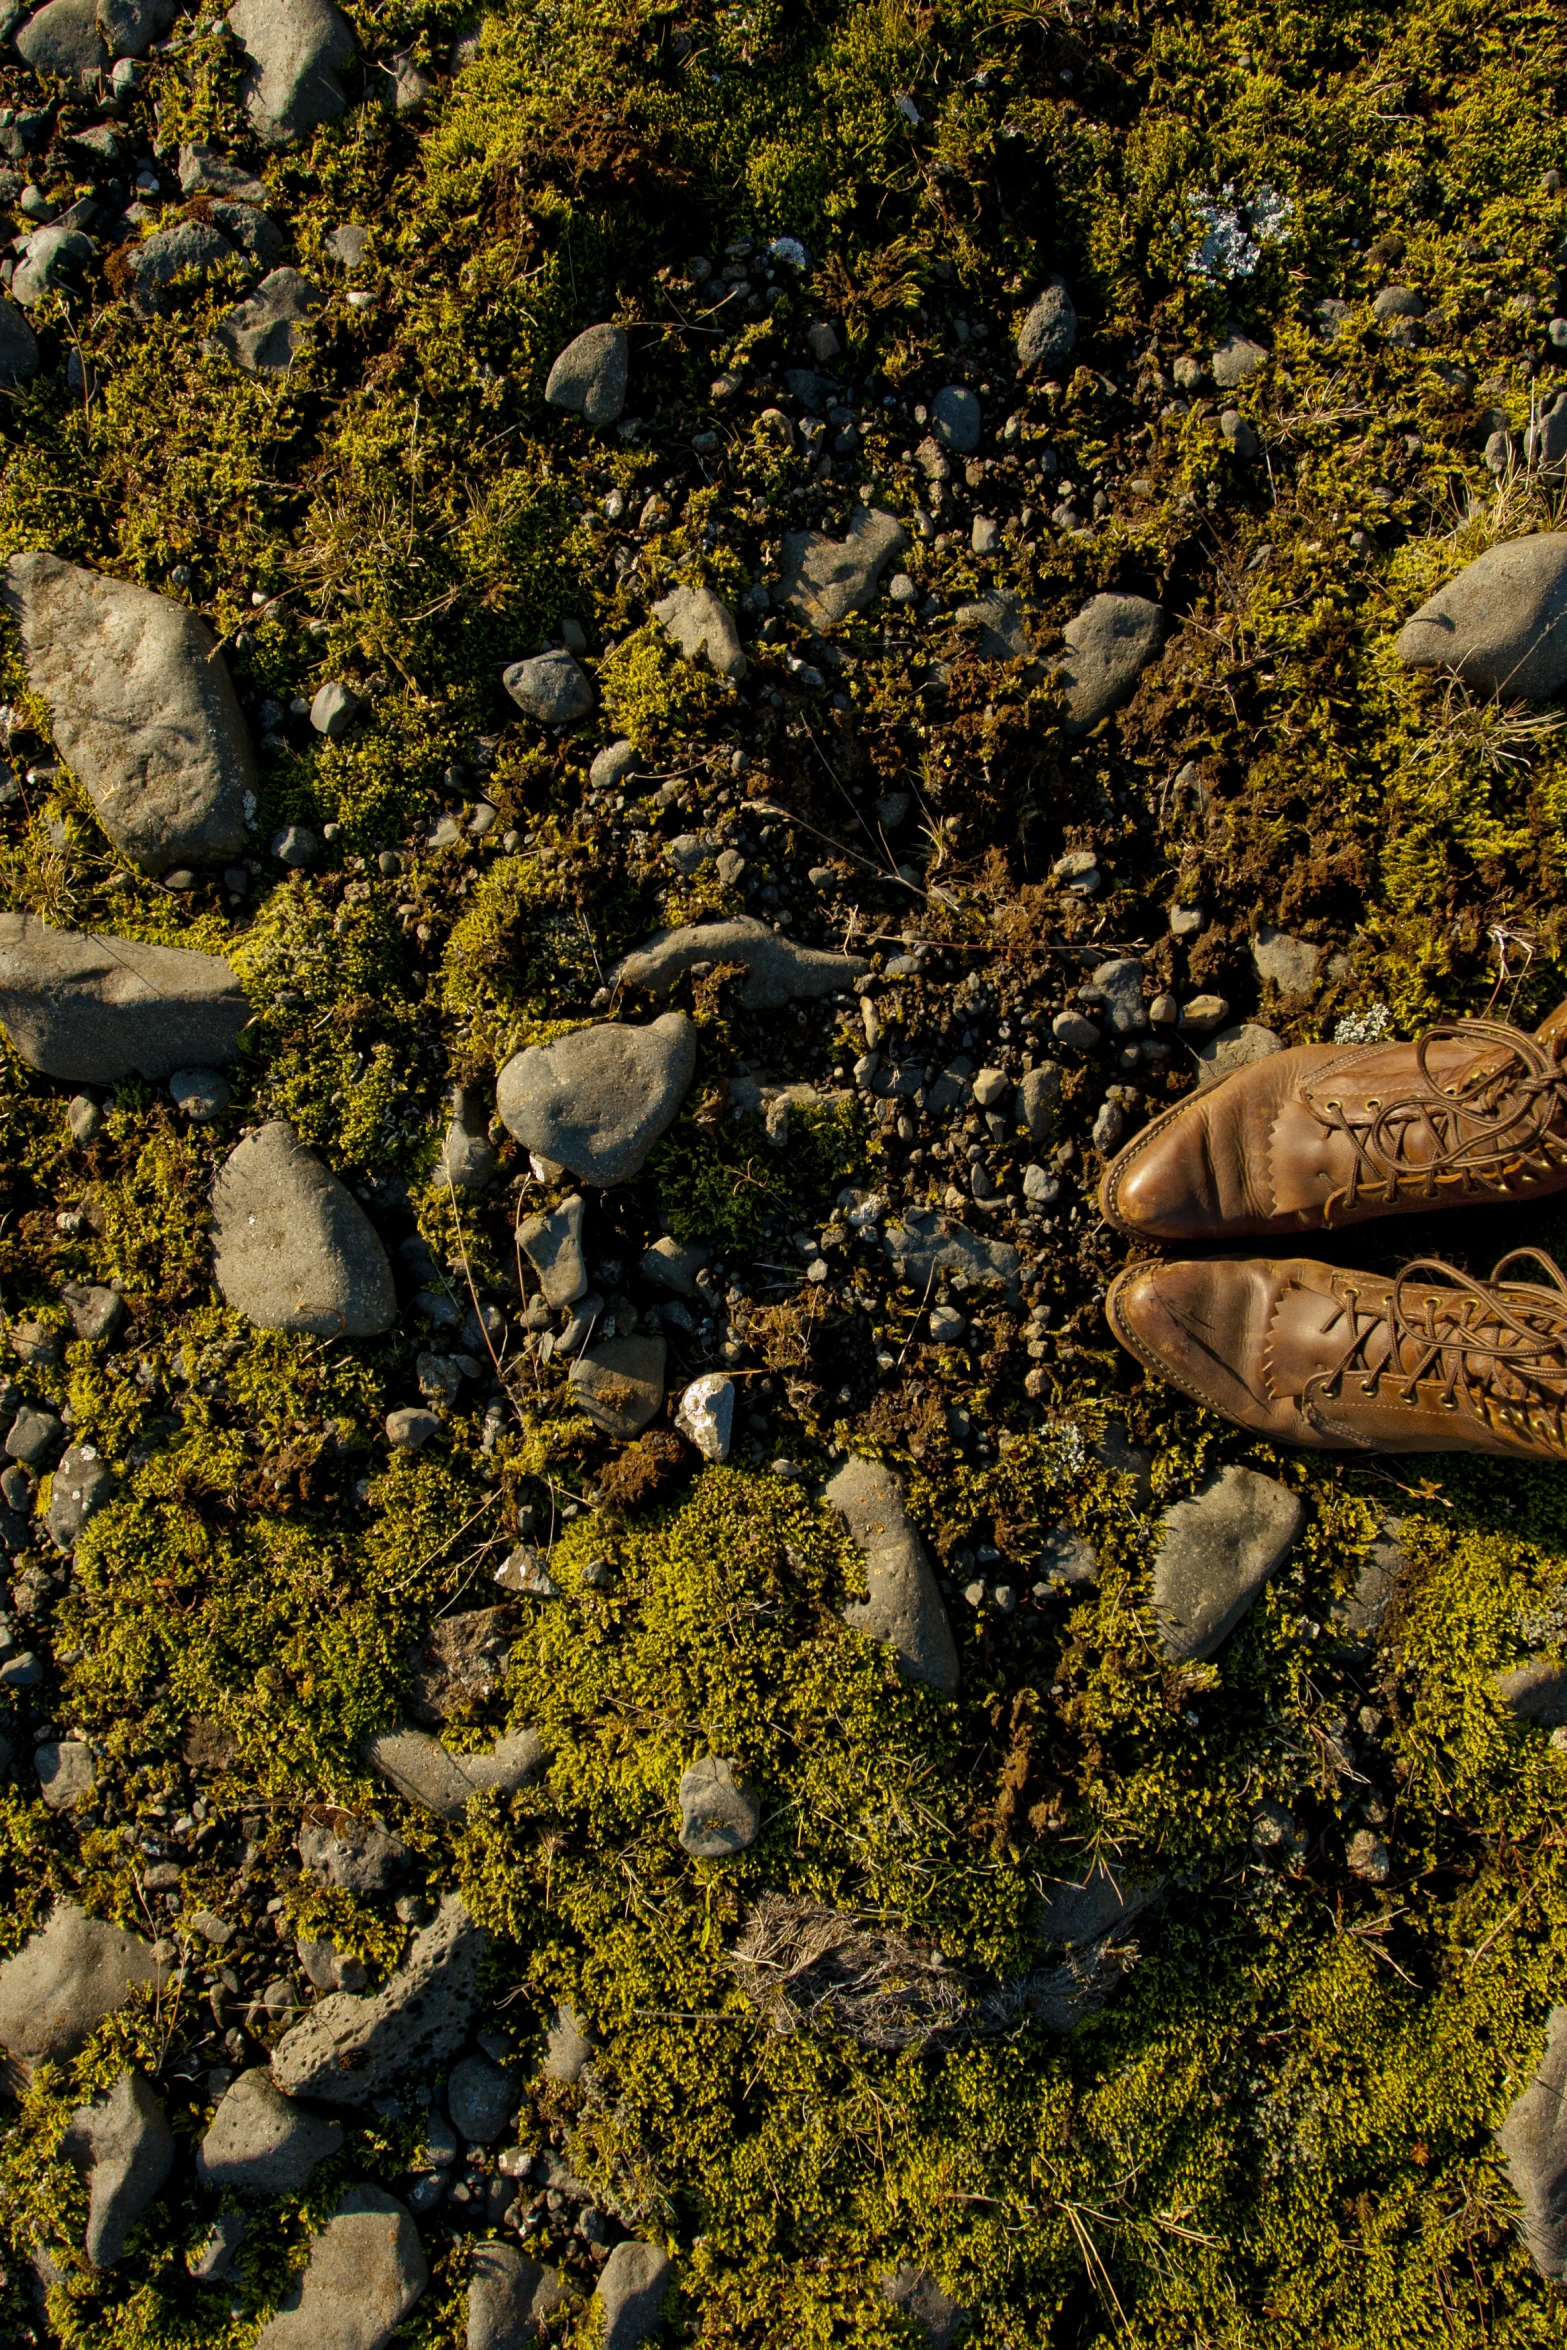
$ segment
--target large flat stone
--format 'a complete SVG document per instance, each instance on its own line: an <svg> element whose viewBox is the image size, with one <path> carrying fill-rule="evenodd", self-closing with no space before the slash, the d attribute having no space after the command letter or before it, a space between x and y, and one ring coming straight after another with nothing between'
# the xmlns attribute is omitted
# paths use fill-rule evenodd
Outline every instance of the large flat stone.
<svg viewBox="0 0 1567 2350"><path fill-rule="evenodd" d="M15 34L15 46L27 66L38 76L86 85L109 68L109 54L102 37L93 0L48 0L48 4L31 15Z"/></svg>
<svg viewBox="0 0 1567 2350"><path fill-rule="evenodd" d="M732 612L707 587L683 585L653 605L653 615L690 661L704 654L713 670L720 676L737 680L745 674L748 665Z"/></svg>
<svg viewBox="0 0 1567 2350"><path fill-rule="evenodd" d="M416 2226L403 2205L377 2187L358 2184L344 2195L324 2229L312 2239L306 2268L255 2341L254 2350L382 2350L425 2289L428 2273Z"/></svg>
<svg viewBox="0 0 1567 2350"><path fill-rule="evenodd" d="M0 2047L25 2067L46 2059L63 2060L77 2054L104 2017L125 2005L139 1987L158 1983L164 1970L154 1961L151 1946L136 1934L87 1916L76 1902L58 1901L46 1925L29 1937L13 1955L0 1964Z"/></svg>
<svg viewBox="0 0 1567 2350"><path fill-rule="evenodd" d="M1556 2005L1547 2018L1544 2050L1534 2071L1511 2106L1496 2136L1509 2176L1520 2203L1519 2231L1539 2271L1553 2279L1567 2274L1567 2006Z"/></svg>
<svg viewBox="0 0 1567 2350"><path fill-rule="evenodd" d="M341 2124L312 2114L280 2093L264 2066L242 2072L223 2095L196 2155L196 2172L202 2184L212 2190L231 2190L257 2198L299 2193L319 2164L341 2148L344 2132Z"/></svg>
<svg viewBox="0 0 1567 2350"><path fill-rule="evenodd" d="M741 964L748 974L738 996L742 1008L755 1011L777 1009L791 1002L845 991L869 967L862 958L805 947L751 917L687 926L659 933L622 959L610 974L610 986L633 985L656 995L667 994L696 962Z"/></svg>
<svg viewBox="0 0 1567 2350"><path fill-rule="evenodd" d="M542 2338L543 2323L571 2298L560 2272L532 2260L515 2245L498 2241L479 2242L472 2251L467 2305L466 2350L533 2350Z"/></svg>
<svg viewBox="0 0 1567 2350"><path fill-rule="evenodd" d="M817 530L787 533L781 542L778 602L792 608L811 627L825 634L875 599L885 564L908 544L902 525L891 515L862 505L854 511L845 540L835 541Z"/></svg>
<svg viewBox="0 0 1567 2350"><path fill-rule="evenodd" d="M308 2096L333 2105L355 2105L385 2093L403 2072L438 2065L457 2052L475 2020L480 2002L479 1971L486 1939L458 1896L447 1896L433 1922L414 1936L403 1965L378 1993L359 1995L343 1992L329 1994L280 2040L272 2054L272 2076L286 2096Z"/></svg>
<svg viewBox="0 0 1567 2350"><path fill-rule="evenodd" d="M660 2247L626 2239L615 2246L604 2265L593 2300L601 2331L601 2350L636 2350L656 2325L674 2275L673 2264Z"/></svg>
<svg viewBox="0 0 1567 2350"><path fill-rule="evenodd" d="M943 1268L974 1286L1001 1286L1011 1298L1017 1297L1020 1261L1013 1244L985 1240L934 1209L906 1209L901 1223L888 1223L883 1240L903 1279L923 1291L929 1287L935 1273Z"/></svg>
<svg viewBox="0 0 1567 2350"><path fill-rule="evenodd" d="M486 1751L457 1754L423 1731L401 1727L373 1735L365 1744L366 1761L407 1799L447 1819L461 1818L473 1793L494 1789L509 1793L539 1775L547 1761L542 1742L533 1730L510 1731Z"/></svg>
<svg viewBox="0 0 1567 2350"><path fill-rule="evenodd" d="M85 2244L88 2259L98 2270L114 2266L124 2253L129 2230L161 2190L172 2166L175 2142L165 2115L148 2081L131 2068L121 2073L105 2099L72 2113L60 2149L89 2180L89 2208Z"/></svg>
<svg viewBox="0 0 1567 2350"><path fill-rule="evenodd" d="M1542 532L1500 543L1485 551L1412 615L1398 635L1394 650L1405 668L1446 668L1483 693L1537 702L1553 698L1567 681L1567 532Z"/></svg>
<svg viewBox="0 0 1567 2350"><path fill-rule="evenodd" d="M108 1084L133 1073L154 1081L167 1079L177 1067L233 1061L238 1053L240 1031L250 1017L250 1008L228 962L215 956L101 934L93 935L53 929L31 913L0 913L0 1018L22 1059L47 1076L81 1084Z"/></svg>
<svg viewBox="0 0 1567 2350"><path fill-rule="evenodd" d="M580 1179L608 1185L629 1181L641 1170L653 1146L677 1116L696 1068L696 1030L687 1015L673 1011L642 1027L618 1021L577 1030L545 1046L527 1048L504 1065L497 1082L497 1109L508 1130L529 1149L565 1168Z"/></svg>
<svg viewBox="0 0 1567 2350"><path fill-rule="evenodd" d="M397 1315L395 1287L389 1261L375 1229L351 1195L301 1143L286 1121L275 1121L246 1136L226 1161L214 1185L215 1279L225 1300L259 1328L363 1338L388 1329Z"/></svg>
<svg viewBox="0 0 1567 2350"><path fill-rule="evenodd" d="M1153 1577L1153 1605L1165 1654L1176 1662L1201 1661L1214 1655L1254 1603L1299 1536L1305 1517L1301 1500L1280 1482L1233 1464L1212 1475L1198 1491L1165 1511Z"/></svg>
<svg viewBox="0 0 1567 2350"><path fill-rule="evenodd" d="M358 57L352 31L331 0L234 0L226 21L249 61L242 87L243 103L257 136L267 145L286 146L317 125L340 118L349 102L340 77Z"/></svg>
<svg viewBox="0 0 1567 2350"><path fill-rule="evenodd" d="M272 270L253 294L222 319L213 331L209 348L224 355L248 373L286 373L301 349L304 331L323 306L317 287L294 267L286 266Z"/></svg>
<svg viewBox="0 0 1567 2350"><path fill-rule="evenodd" d="M825 1487L825 1499L845 1517L852 1538L865 1557L869 1597L842 1609L845 1623L893 1648L904 1676L953 1695L959 1685L959 1662L948 1619L924 1543L906 1515L901 1484L893 1471L874 1461L850 1458Z"/></svg>
<svg viewBox="0 0 1567 2350"><path fill-rule="evenodd" d="M1129 697L1143 668L1156 654L1165 638L1166 618L1160 606L1140 596L1103 593L1094 596L1062 631L1067 649L1060 666L1065 693L1064 730L1070 737L1085 734Z"/></svg>
<svg viewBox="0 0 1567 2350"><path fill-rule="evenodd" d="M83 569L47 552L12 555L0 583L0 601L16 622L29 683L47 704L57 749L87 791L111 841L146 872L160 874L174 865L216 861L239 854L246 844L245 794L256 789L256 769L248 732L222 655L205 623L187 607L132 583Z"/></svg>

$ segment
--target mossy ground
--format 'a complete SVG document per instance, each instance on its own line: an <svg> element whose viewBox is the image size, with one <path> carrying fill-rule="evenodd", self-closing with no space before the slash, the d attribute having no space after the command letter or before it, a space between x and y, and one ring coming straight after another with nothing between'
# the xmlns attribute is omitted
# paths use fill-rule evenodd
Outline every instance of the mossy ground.
<svg viewBox="0 0 1567 2350"><path fill-rule="evenodd" d="M1280 1459L1137 1381L1099 1321L1112 1236L1064 1214L1031 1254L1028 1295L1053 1309L1043 1396L1005 1316L970 1355L919 1344L918 1307L836 1238L830 1315L790 1276L754 1302L750 1367L766 1431L636 1514L593 1510L604 1448L547 1387L499 1431L465 1402L431 1452L386 1458L381 1417L412 1393L406 1341L330 1346L257 1333L213 1298L204 1215L212 1173L244 1123L280 1114L367 1196L390 1241L422 1232L457 1303L516 1287L508 1220L523 1161L476 1207L433 1178L447 1091L591 1012L613 958L658 925L744 901L661 863L656 799L587 806L591 750L619 732L817 926L887 959L913 930L947 947L876 1000L892 1037L946 1039L1064 1001L1074 953L1127 943L1180 992L1213 987L1306 1040L1380 1003L1398 1028L1487 1005L1535 1020L1567 989L1562 886L1567 737L1392 660L1401 617L1487 542L1558 519L1551 486L1486 471L1483 442L1554 396L1563 33L1554 10L1467 0L1317 6L590 0L496 7L460 73L443 70L458 17L434 0L349 8L366 59L409 44L440 78L422 123L369 103L281 157L248 145L234 51L210 5L146 72L131 118L162 155L199 136L263 165L298 258L334 298L286 379L247 379L202 352L233 287L194 288L145 321L104 285L42 306L43 373L5 403L0 537L186 594L224 636L247 710L346 678L365 710L341 744L286 726L265 761L247 900L206 879L176 901L110 851L5 646L21 797L0 814L0 898L55 920L232 953L256 1009L232 1109L194 1129L155 1088L120 1086L97 1144L70 1143L63 1099L0 1042L0 1296L10 1317L53 1312L63 1279L122 1282L129 1335L26 1375L116 1467L120 1492L31 1610L53 1660L0 1799L7 1950L68 1890L101 1915L178 1934L210 1902L239 1936L159 2006L118 2018L13 2111L0 2157L10 2331L92 2350L241 2350L346 2177L404 2177L416 2124L359 2113L343 2156L261 2220L233 2285L198 2288L185 2265L211 2214L187 2187L154 2207L111 2276L72 2266L84 2191L54 2151L68 2107L134 2056L162 2072L183 2140L205 2127L212 2062L256 2060L272 2033L221 1982L285 1967L301 1931L389 1967L404 1935L388 1904L313 1891L290 1855L302 1806L380 1807L416 1850L418 1890L461 1889L492 1932L495 2007L531 2058L563 1999L598 2043L590 2087L539 2086L521 2117L680 2257L671 2337L778 2350L913 2340L879 2280L909 2258L966 2304L976 2346L1359 2350L1567 2343L1567 2302L1520 2248L1492 2135L1567 1984L1562 1757L1505 1718L1490 1677L1561 1620L1567 1513L1558 1469ZM916 537L906 568L943 611L999 582L1020 596L1041 650L1098 587L1156 593L1181 626L1120 717L1070 744L1048 675L980 662L938 615L943 697L876 608L845 625L831 699L794 683L795 630L754 641L747 696L674 657L647 610L678 579L743 603L790 525L841 527L861 487L910 521L926 492L909 411L947 381L989 384L986 417L1019 419L989 494L1034 500L996 560ZM1174 1887L1116 1999L1064 2041L1033 2025L897 2054L763 2024L725 1955L765 1889L886 1918L980 1981L1027 1974L1041 1889L1094 1854L1161 1870ZM839 1016L744 1016L721 988L696 1000L704 1058L686 1115L595 1234L629 1259L657 1228L776 1260L851 1181L923 1193L890 1132L842 1109L799 1120L789 1154L719 1113L737 1059L820 1079L863 1048ZM951 1577L987 1542L1023 1585L1045 1525L1065 1515L1101 1552L1098 1588L1010 1618L952 1601L965 1678L956 1704L909 1687L838 1619L854 1555L776 1453L818 1472L832 1443L886 1455ZM543 1787L479 1805L455 1837L365 1776L361 1738L397 1713L409 1649L441 1612L480 1601L519 1524L551 1532L560 1603L522 1603L505 1694L451 1738L534 1724L552 1757ZM1308 1500L1309 1534L1213 1669L1173 1674L1151 1638L1148 1515L1087 1450L1113 1410L1154 1450L1155 1504L1226 1459L1267 1467ZM824 479L772 437L761 410L813 318L836 319L865 415L859 451ZM766 1792L763 1835L738 1863L691 1862L675 1842L675 1782L701 1749L741 1760ZM600 316L633 330L635 436L596 436L541 400L555 350ZM569 617L589 631L603 713L582 737L519 726L496 681ZM1237 394L1262 453L1238 460L1209 400L1171 401L1171 368L1235 321L1272 354ZM1084 329L1062 381L1012 385L1008 337L1050 270L1070 281ZM1334 1619L1389 1508L1412 1562L1374 1658L1345 1642ZM76 1822L36 1802L26 1735L47 1717L95 1742L101 1791ZM1202 200L1256 202L1272 189L1289 211L1247 275L1194 272ZM1431 1244L1473 1266L1560 1223L1541 1212L1356 1238L1378 1267ZM1245 946L1259 916L1322 947L1327 981L1307 1008L1258 999ZM783 235L808 248L753 310L723 311L684 263ZM431 2238L432 2283L402 2337L433 2349L462 2340L462 2232ZM891 786L918 794L917 894L845 812ZM1390 343L1364 303L1391 275L1433 303L1422 347ZM263 851L284 823L339 826L325 871L288 879ZM369 227L368 310L347 308L323 239L349 217ZM1256 1861L1248 1824L1262 1798L1288 1805L1302 1841L1288 1866ZM1108 885L1086 908L1047 891L1052 860L1090 846ZM1056 477L1106 497L1092 531L1045 527ZM1347 1838L1370 1818L1395 1856L1382 1889L1346 1869ZM1072 1075L1059 1130L1085 1157L1099 1080ZM180 1845L186 1872L171 1909L145 1891L145 1856ZM496 807L494 832L430 848L434 820ZM63 2266L41 2315L30 2263L42 2241ZM1208 908L1199 939L1167 935L1172 899ZM825 856L839 876L819 920L803 872ZM1359 304L1331 337L1314 317L1325 295Z"/></svg>

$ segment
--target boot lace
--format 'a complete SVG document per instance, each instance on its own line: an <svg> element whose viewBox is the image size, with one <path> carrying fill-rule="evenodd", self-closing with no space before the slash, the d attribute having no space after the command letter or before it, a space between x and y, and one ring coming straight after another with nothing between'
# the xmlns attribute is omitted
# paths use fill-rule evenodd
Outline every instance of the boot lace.
<svg viewBox="0 0 1567 2350"><path fill-rule="evenodd" d="M1419 1089L1387 1103L1369 1101L1364 1110L1349 1110L1337 1099L1310 1100L1313 1115L1349 1143L1354 1159L1345 1183L1329 1197L1322 1210L1324 1224L1355 1210L1363 1196L1389 1206L1402 1195L1436 1200L1444 1190L1498 1188L1534 1181L1531 1159L1567 1167L1567 1039L1540 1040L1496 1021L1477 1020L1433 1027L1415 1045ZM1479 1047L1494 1045L1504 1056L1499 1064L1486 1052L1467 1074L1444 1087L1428 1068L1431 1045L1448 1038ZM1411 1147L1423 1143L1423 1155L1412 1160Z"/></svg>
<svg viewBox="0 0 1567 2350"><path fill-rule="evenodd" d="M1361 1393L1376 1396L1386 1384L1403 1403L1471 1413L1522 1428L1534 1442L1547 1435L1555 1451L1567 1451L1567 1279L1553 1257L1526 1247L1499 1259L1487 1285L1438 1260L1416 1260L1401 1271L1378 1306L1362 1307L1360 1290L1347 1280L1325 1331L1342 1326L1343 1346L1337 1361L1305 1382L1300 1409L1320 1426L1328 1425L1317 1406L1341 1395L1346 1377L1357 1376ZM1547 1270L1550 1286L1502 1281L1508 1267L1528 1258ZM1387 1343L1372 1361L1371 1348L1382 1333ZM1435 1399L1418 1391L1436 1385Z"/></svg>

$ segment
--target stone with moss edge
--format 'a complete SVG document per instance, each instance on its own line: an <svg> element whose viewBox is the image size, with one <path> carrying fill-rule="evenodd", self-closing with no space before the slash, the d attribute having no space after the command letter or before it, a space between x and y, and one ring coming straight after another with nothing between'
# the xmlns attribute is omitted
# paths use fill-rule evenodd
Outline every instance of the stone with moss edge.
<svg viewBox="0 0 1567 2350"><path fill-rule="evenodd" d="M241 91L245 110L258 137L268 146L287 146L316 126L339 118L346 110L349 98L339 77L356 63L357 51L350 25L331 0L234 0L226 24L249 60Z"/></svg>
<svg viewBox="0 0 1567 2350"><path fill-rule="evenodd" d="M196 2174L202 2185L216 2191L232 2190L256 2198L298 2194L319 2165L343 2144L343 2125L314 2115L281 2094L265 2066L243 2071L223 2094L196 2155Z"/></svg>
<svg viewBox="0 0 1567 2350"><path fill-rule="evenodd" d="M1567 532L1536 532L1492 546L1470 563L1406 620L1395 642L1395 654L1406 669L1450 669L1471 687L1494 696L1530 701L1549 701L1567 684Z"/></svg>
<svg viewBox="0 0 1567 2350"><path fill-rule="evenodd" d="M623 329L603 322L587 328L562 349L553 362L546 381L544 397L548 405L580 415L589 424L603 427L617 422L625 409L630 344Z"/></svg>
<svg viewBox="0 0 1567 2350"><path fill-rule="evenodd" d="M697 962L741 964L747 974L737 996L743 1010L776 1010L793 1001L843 992L870 967L863 958L803 946L753 917L743 916L719 922L687 926L659 932L624 957L609 974L609 987L635 986L655 995L667 995Z"/></svg>
<svg viewBox="0 0 1567 2350"><path fill-rule="evenodd" d="M961 1671L949 1621L924 1544L906 1513L902 1486L895 1473L879 1462L851 1457L827 1484L823 1498L846 1519L850 1535L864 1556L870 1595L865 1602L852 1602L841 1611L846 1624L893 1648L903 1675L953 1696L957 1691Z"/></svg>
<svg viewBox="0 0 1567 2350"><path fill-rule="evenodd" d="M46 1924L0 1965L0 2044L14 2061L26 2068L43 2059L63 2060L76 2054L103 2018L131 2001L138 1989L160 1985L167 1970L141 1936L88 1916L77 1902L58 1901Z"/></svg>
<svg viewBox="0 0 1567 2350"><path fill-rule="evenodd" d="M376 2186L361 2184L347 2190L324 2228L311 2239L307 2264L255 2341L254 2350L382 2350L426 2288L428 2271L415 2225L405 2206Z"/></svg>
<svg viewBox="0 0 1567 2350"><path fill-rule="evenodd" d="M696 1071L696 1028L686 1014L673 1011L643 1026L617 1021L577 1029L547 1045L526 1048L507 1062L497 1078L496 1104L504 1125L525 1148L586 1181L608 1186L628 1182L640 1172L651 1149L675 1119Z"/></svg>
<svg viewBox="0 0 1567 2350"><path fill-rule="evenodd" d="M374 1227L352 1196L303 1145L287 1121L274 1121L246 1136L225 1161L213 1189L216 1283L225 1301L259 1328L336 1337L367 1337L388 1329L396 1318L396 1295L390 1264Z"/></svg>
<svg viewBox="0 0 1567 2350"><path fill-rule="evenodd" d="M85 2247L88 2260L95 2269L110 2269L123 2257L130 2229L160 2192L174 2164L174 2139L164 2112L149 2082L134 2067L122 2071L104 2098L73 2112L60 2143L60 2153L86 2175L90 2191Z"/></svg>
<svg viewBox="0 0 1567 2350"><path fill-rule="evenodd" d="M223 958L181 948L151 945L106 933L90 934L55 929L28 912L0 913L0 1019L22 1059L45 1075L77 1084L107 1084L133 1074L162 1081L187 1062L233 1061L251 1010L232 969Z"/></svg>
<svg viewBox="0 0 1567 2350"><path fill-rule="evenodd" d="M600 2350L637 2350L657 2323L674 2276L674 2265L661 2247L628 2239L614 2246L601 2272L592 2304L602 2330Z"/></svg>
<svg viewBox="0 0 1567 2350"><path fill-rule="evenodd" d="M272 2077L285 2096L306 2096L334 2105L356 2105L387 2092L403 2074L436 2066L456 2053L472 2028L480 2006L480 1968L487 1939L458 1895L444 1897L434 1922L414 1934L403 1962L378 1993L335 1992L327 1996L283 2036L271 2054Z"/></svg>
<svg viewBox="0 0 1567 2350"><path fill-rule="evenodd" d="M654 1419L663 1405L667 1343L662 1337L630 1337L604 1341L576 1356L568 1381L569 1398L606 1434L623 1439L636 1435Z"/></svg>
<svg viewBox="0 0 1567 2350"><path fill-rule="evenodd" d="M561 2272L529 2258L518 2246L500 2241L486 2241L473 2246L469 2275L465 2350L528 2350L542 2339L545 2322L572 2299Z"/></svg>

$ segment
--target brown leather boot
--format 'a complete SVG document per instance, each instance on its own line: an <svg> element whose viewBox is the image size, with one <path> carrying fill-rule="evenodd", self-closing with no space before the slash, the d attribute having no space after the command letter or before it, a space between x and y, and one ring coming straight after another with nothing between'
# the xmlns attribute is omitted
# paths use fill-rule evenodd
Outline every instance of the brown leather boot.
<svg viewBox="0 0 1567 2350"><path fill-rule="evenodd" d="M1544 1459L1567 1459L1567 1281L1552 1259L1521 1249L1502 1259L1485 1285L1435 1260L1417 1261L1392 1280L1300 1258L1149 1261L1117 1275L1106 1298L1106 1313L1116 1337L1150 1372L1238 1424L1277 1441L1326 1449L1404 1452L1471 1451ZM1508 1267L1529 1256L1548 1269L1550 1285L1502 1278Z"/></svg>
<svg viewBox="0 0 1567 2350"><path fill-rule="evenodd" d="M1107 1221L1132 1237L1177 1240L1285 1236L1384 1216L1538 1196L1567 1186L1567 1010L1565 1005L1535 1035L1481 1019L1431 1028L1414 1044L1316 1045L1293 1048L1248 1066L1158 1116L1118 1154L1101 1180L1100 1208Z"/></svg>

